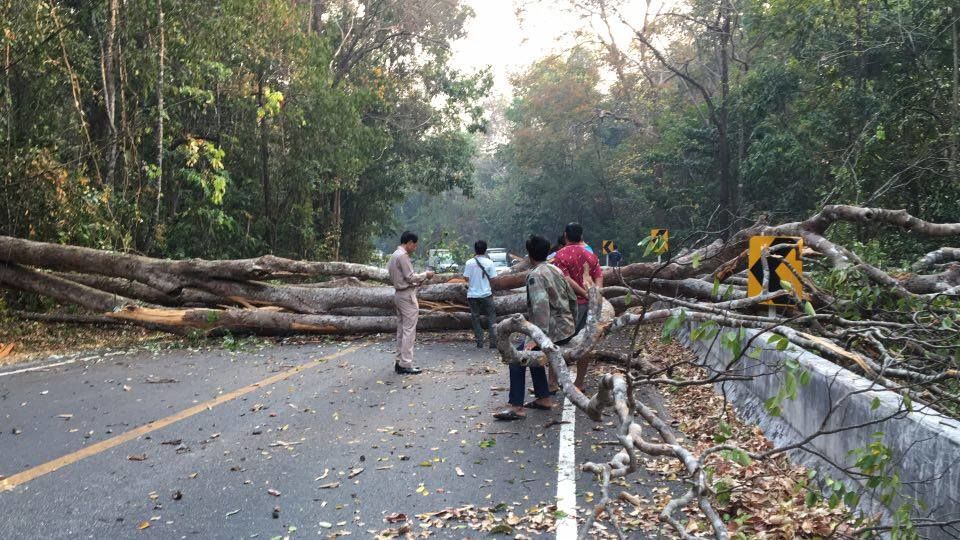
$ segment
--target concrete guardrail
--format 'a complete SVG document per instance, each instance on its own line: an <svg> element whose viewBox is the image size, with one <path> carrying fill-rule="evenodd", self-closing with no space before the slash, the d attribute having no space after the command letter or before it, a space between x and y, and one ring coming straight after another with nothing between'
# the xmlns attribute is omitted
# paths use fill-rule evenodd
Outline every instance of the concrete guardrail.
<svg viewBox="0 0 960 540"><path fill-rule="evenodd" d="M946 417L916 402L912 404L912 412L906 412L901 395L881 388L862 377L819 356L792 346L780 352L767 343L767 335L753 341L753 347L762 347L760 358L751 358L744 354L737 365L738 375L752 376L748 381L722 382L723 389L743 421L756 424L778 446L793 444L818 431L860 426L817 437L806 445L814 452L794 451L790 453L792 459L846 484L852 489L862 480L833 467L830 462L850 468L856 460L850 451L863 448L873 440L873 433L883 432L882 442L891 449L895 468L902 483L901 494L926 503L926 510L916 509L916 516L938 521L960 519L960 421ZM721 370L733 359L730 350L722 346L719 339L694 341L690 335L696 323L686 322L676 333L677 338L696 353L706 366ZM782 367L788 359L796 360L809 374L809 383L798 387L796 400L782 400L780 417L769 415L763 401L777 394L784 384L785 370L771 367ZM960 522L949 533L936 529L919 529L922 536L935 539L960 537ZM865 487L860 507L868 513L884 509ZM746 330L744 345L759 331ZM732 330L721 327L721 333ZM869 423L889 417L878 423Z"/></svg>

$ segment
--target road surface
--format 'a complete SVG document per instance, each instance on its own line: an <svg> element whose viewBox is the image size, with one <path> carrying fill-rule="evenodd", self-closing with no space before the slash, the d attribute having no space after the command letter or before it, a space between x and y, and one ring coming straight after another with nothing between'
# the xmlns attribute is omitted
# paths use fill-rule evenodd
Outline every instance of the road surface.
<svg viewBox="0 0 960 540"><path fill-rule="evenodd" d="M346 535L363 538L408 525L414 534L424 530L417 514L467 506L495 508L499 519L521 520L513 534L550 538L574 538L577 532L576 507L588 507L596 488L593 478L577 471L574 463L610 457L612 448L596 444L613 439L611 425L596 425L569 405L553 411L530 411L525 421L496 422L490 414L506 401L507 375L494 350L475 348L472 342L428 337L417 346L417 362L427 370L417 377L393 374L392 343L372 340L343 343L324 341L239 350L209 349L138 350L83 355L2 369L0 379L0 538L295 538ZM473 530L469 518L428 529L434 538L480 538L489 534ZM545 514L557 521L556 530L539 530L530 525Z"/></svg>

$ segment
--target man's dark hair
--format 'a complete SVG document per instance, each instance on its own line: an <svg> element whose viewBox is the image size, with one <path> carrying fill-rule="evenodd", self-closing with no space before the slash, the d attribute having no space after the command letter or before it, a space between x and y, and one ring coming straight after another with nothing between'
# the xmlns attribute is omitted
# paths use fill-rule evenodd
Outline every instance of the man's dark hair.
<svg viewBox="0 0 960 540"><path fill-rule="evenodd" d="M531 235L526 242L526 249L531 259L536 262L541 262L545 261L549 253L550 247L549 241L544 237L537 235Z"/></svg>
<svg viewBox="0 0 960 540"><path fill-rule="evenodd" d="M566 245L565 237L562 233L558 239L556 244L550 247L550 252L553 253L557 252L561 249Z"/></svg>
<svg viewBox="0 0 960 540"><path fill-rule="evenodd" d="M412 242L417 243L418 241L418 236L414 233L410 231L404 231L401 235L400 240L400 244L405 244L412 241Z"/></svg>
<svg viewBox="0 0 960 540"><path fill-rule="evenodd" d="M567 240L572 243L577 243L582 241L583 233L583 228L580 224L575 222L571 222L566 225L564 232Z"/></svg>
<svg viewBox="0 0 960 540"><path fill-rule="evenodd" d="M483 240L477 240L474 245L474 250L476 255L482 255L486 253L487 249L487 242Z"/></svg>

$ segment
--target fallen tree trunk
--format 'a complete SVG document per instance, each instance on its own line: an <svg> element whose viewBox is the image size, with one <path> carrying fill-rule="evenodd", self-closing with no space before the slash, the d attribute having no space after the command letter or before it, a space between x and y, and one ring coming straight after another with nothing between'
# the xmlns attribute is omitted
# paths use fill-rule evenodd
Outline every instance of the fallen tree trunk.
<svg viewBox="0 0 960 540"><path fill-rule="evenodd" d="M927 270L939 264L951 262L960 261L960 248L950 247L943 247L928 253L913 265L912 269L917 272Z"/></svg>
<svg viewBox="0 0 960 540"><path fill-rule="evenodd" d="M183 335L198 332L206 334L217 331L229 331L233 333L250 333L262 335L317 334L337 335L352 334L395 333L398 319L394 316L366 317L323 315L309 315L286 313L263 309L230 309L226 310L150 308L127 305L124 309L105 315L113 319L163 328L170 332ZM456 313L425 315L419 318L417 328L422 331L441 330L465 330L471 327L470 314Z"/></svg>
<svg viewBox="0 0 960 540"><path fill-rule="evenodd" d="M133 304L179 308L205 308L219 310L240 306L262 318L262 312L279 313L284 317L268 322L265 333L289 327L281 319L342 314L367 318L389 317L394 311L393 288L360 286L359 279L381 281L388 278L386 270L357 264L298 261L267 255L251 259L210 261L196 259L175 261L69 246L56 245L0 236L0 285L45 296L97 312L111 312ZM855 253L826 239L823 234L830 225L838 220L891 224L915 233L943 236L957 233L957 224L931 224L902 212L831 205L809 220L773 226L759 223L735 233L728 241L717 240L704 246L681 250L678 257L660 263L638 263L604 270L605 294L619 312L633 305L644 305L655 295L711 302L742 299L746 293L739 287L716 287L713 280L731 276L745 267L745 251L751 237L758 234L800 236L835 268L852 267L860 274L904 298L960 294L960 265L948 266L935 275L891 274L863 262ZM467 312L466 285L455 275L434 276L432 283L417 290L425 313ZM514 272L494 277L491 282L496 293L495 302L498 315L507 315L526 311L526 298L522 292L527 274L521 261ZM835 299L805 278L805 288L816 308L834 305ZM332 283L269 283L265 279L283 278L291 281L336 277ZM337 323L341 333L352 333L352 325ZM855 305L836 298L845 308L858 309ZM952 253L948 247L940 253Z"/></svg>
<svg viewBox="0 0 960 540"><path fill-rule="evenodd" d="M254 281L247 282L215 279L194 282L197 288L185 288L172 295L135 281L109 277L70 273L56 273L47 275L113 294L121 298L141 300L150 304L172 307L203 307L246 306L259 307L270 306L279 307L295 313L312 314L323 314L354 307L384 310L394 313L394 290L390 287L363 287L350 285L342 287L316 287L305 284L297 285L275 285ZM466 285L458 283L427 285L418 290L418 298L424 302L446 302L458 304L467 311ZM524 294L508 294L495 296L495 304L499 314L509 314L521 312L527 307ZM33 292L41 294L46 285L38 284ZM62 301L69 295L57 297ZM18 285L10 285L15 288L23 288Z"/></svg>
<svg viewBox="0 0 960 540"><path fill-rule="evenodd" d="M67 304L74 304L97 312L109 312L119 309L125 305L134 303L130 299L96 289L46 273L27 268L14 264L0 263L0 286L33 293L51 298Z"/></svg>
<svg viewBox="0 0 960 540"><path fill-rule="evenodd" d="M192 288L185 288L179 291L174 295L167 294L159 290L139 282L127 279L87 274L53 272L54 276L127 298L140 300L152 304L173 307L190 307L217 306L227 303L234 304L226 299L207 292Z"/></svg>
<svg viewBox="0 0 960 540"><path fill-rule="evenodd" d="M318 277L335 276L340 277L347 276L384 282L390 280L386 269L345 262L320 262L298 261L267 255L252 259L226 260L206 260L198 259L178 260L156 259L140 256L73 246L51 244L4 236L0 236L0 261L68 272L75 272L130 279L137 281L169 294L200 280L213 278L237 280L250 280L263 279L279 273Z"/></svg>

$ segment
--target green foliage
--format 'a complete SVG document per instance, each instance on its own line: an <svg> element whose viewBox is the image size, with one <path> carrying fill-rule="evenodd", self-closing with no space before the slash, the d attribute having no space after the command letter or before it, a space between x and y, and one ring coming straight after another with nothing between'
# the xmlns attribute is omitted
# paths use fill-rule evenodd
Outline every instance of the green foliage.
<svg viewBox="0 0 960 540"><path fill-rule="evenodd" d="M651 27L666 59L702 84L714 107L727 117L724 134L711 119L702 94L648 56L644 59L625 47L626 62L610 51L583 47L538 61L514 78L515 95L503 112L503 133L509 140L496 145L479 166L476 198L446 198L410 204L399 215L406 220L440 212L466 241L479 237L520 250L524 236L535 232L553 239L568 220L582 221L591 244L607 239L617 240L629 262L656 253L647 241L636 247L650 227L669 227L676 252L694 231L716 230L719 218L714 213L720 203L720 140L725 137L730 149L732 183L736 189L737 224L746 224L763 214L772 223L804 219L830 202L901 208L931 221L953 221L960 212L960 120L953 104L953 43L949 2L837 2L829 0L736 1L731 37L736 53L728 57L729 91L724 101L720 81L718 33L694 21L716 18L719 1L697 0L685 5L693 17L661 17ZM905 234L884 234L885 228L833 226L829 237L886 266L905 266L936 243ZM635 11L619 13L639 27ZM613 84L601 81L600 73L615 74ZM599 0L587 0L581 4L596 8ZM469 215L469 222L460 224L457 215Z"/></svg>
<svg viewBox="0 0 960 540"><path fill-rule="evenodd" d="M449 64L449 44L460 36L471 11L459 2L436 4L427 0L385 0L365 11L355 2L327 1L311 20L305 3L285 0L225 0L204 10L185 0L164 0L164 25L160 29L157 2L121 2L112 45L108 2L63 3L26 0L0 6L0 45L16 63L0 72L0 234L143 252L164 256L243 257L269 252L301 258L324 257L363 260L370 256L371 237L392 224L391 208L411 192L471 191L475 148L471 132L482 130L485 121L477 104L490 89L489 75L462 73ZM160 81L159 32L165 37L164 76ZM102 68L102 55L113 47L112 67ZM402 26L405 30L384 36L376 29ZM157 140L160 118L163 122L163 140ZM161 112L157 92L165 97Z"/></svg>
<svg viewBox="0 0 960 540"><path fill-rule="evenodd" d="M811 377L810 371L804 368L796 359L787 359L782 365L783 381L776 395L770 397L764 401L764 408L770 415L779 416L782 412L781 405L785 399L796 400L799 387L808 385ZM772 334L767 343L775 346L776 350L783 351L789 347L789 340L776 334Z"/></svg>
<svg viewBox="0 0 960 540"><path fill-rule="evenodd" d="M679 329L686 319L686 312L681 309L680 311L666 319L662 326L662 338L664 341L668 341L672 340L673 334Z"/></svg>
<svg viewBox="0 0 960 540"><path fill-rule="evenodd" d="M220 347L232 353L238 353L251 352L265 348L270 342L254 336L237 337L230 333L226 333L221 339Z"/></svg>
<svg viewBox="0 0 960 540"><path fill-rule="evenodd" d="M708 320L697 325L691 332L691 339L695 341L706 341L713 340L719 332L720 326L716 321Z"/></svg>

